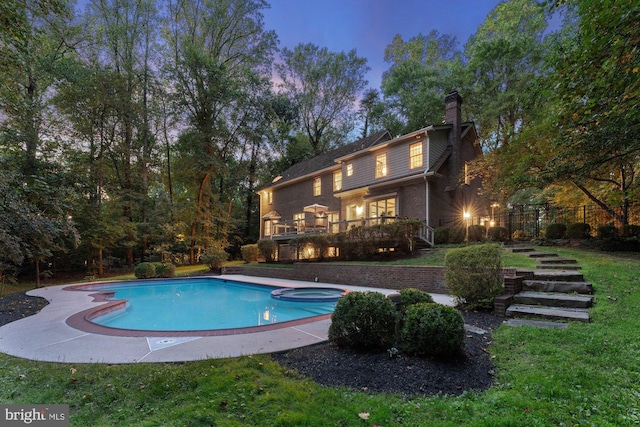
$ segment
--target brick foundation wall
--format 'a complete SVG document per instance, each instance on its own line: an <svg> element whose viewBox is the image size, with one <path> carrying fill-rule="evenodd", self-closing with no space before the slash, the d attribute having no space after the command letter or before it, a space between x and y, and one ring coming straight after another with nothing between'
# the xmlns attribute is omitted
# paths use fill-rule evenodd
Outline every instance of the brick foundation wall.
<svg viewBox="0 0 640 427"><path fill-rule="evenodd" d="M448 290L445 285L444 277L445 268L440 266L390 266L329 263L295 263L293 269L275 268L262 268L242 267L236 272L247 275L283 279L310 281L315 281L334 284L392 289L416 288L430 293L449 294ZM515 274L515 269L505 268L502 276L511 276Z"/></svg>

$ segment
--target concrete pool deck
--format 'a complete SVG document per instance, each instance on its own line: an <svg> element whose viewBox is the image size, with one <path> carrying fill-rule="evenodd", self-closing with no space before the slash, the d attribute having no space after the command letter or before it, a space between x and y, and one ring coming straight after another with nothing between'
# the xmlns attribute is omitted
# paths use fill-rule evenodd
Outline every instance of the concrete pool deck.
<svg viewBox="0 0 640 427"><path fill-rule="evenodd" d="M37 314L0 327L0 352L13 356L32 360L67 363L107 363L112 364L150 362L178 362L217 358L227 358L254 354L278 352L322 342L328 340L329 319L321 320L273 330L220 336L191 336L185 337L169 336L133 337L96 334L73 328L66 323L67 319L78 312L103 304L89 295L96 291L69 291L63 289L71 285L62 285L31 290L27 295L43 297L50 303ZM320 287L346 288L355 291L377 291L387 294L394 290L356 287L323 283L264 278L240 275L223 275L216 278L285 287ZM453 306L453 298L448 295L431 294L436 302Z"/></svg>

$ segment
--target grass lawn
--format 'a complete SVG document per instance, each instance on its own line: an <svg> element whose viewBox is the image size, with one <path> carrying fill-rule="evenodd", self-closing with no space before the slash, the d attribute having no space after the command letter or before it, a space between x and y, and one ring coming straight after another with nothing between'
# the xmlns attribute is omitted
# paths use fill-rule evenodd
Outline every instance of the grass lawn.
<svg viewBox="0 0 640 427"><path fill-rule="evenodd" d="M365 391L322 387L274 364L268 355L250 356L231 359L168 364L102 365L33 362L0 355L0 403L25 403L70 404L71 426L207 426L303 426L622 426L640 425L640 260L572 249L543 248L579 260L586 279L594 284L597 302L592 311L592 324L574 323L566 330L502 326L497 330L491 352L496 363L495 387L482 393L467 393L459 397L437 396L427 398L371 394Z"/></svg>

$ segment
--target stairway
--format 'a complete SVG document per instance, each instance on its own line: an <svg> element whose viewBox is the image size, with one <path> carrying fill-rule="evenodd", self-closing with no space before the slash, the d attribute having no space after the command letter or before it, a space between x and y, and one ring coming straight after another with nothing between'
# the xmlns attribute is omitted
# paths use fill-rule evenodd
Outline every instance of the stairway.
<svg viewBox="0 0 640 427"><path fill-rule="evenodd" d="M535 271L518 271L517 275L523 277L514 290L514 294L505 310L505 315L511 319L506 324L518 325L529 324L536 326L549 326L549 321L553 325L559 322L579 321L590 322L589 309L593 303L593 287L591 283L586 282L580 270L580 266L576 260L563 258L554 253L538 252L529 247L515 247L510 250L515 253L521 253L537 260L538 265Z"/></svg>

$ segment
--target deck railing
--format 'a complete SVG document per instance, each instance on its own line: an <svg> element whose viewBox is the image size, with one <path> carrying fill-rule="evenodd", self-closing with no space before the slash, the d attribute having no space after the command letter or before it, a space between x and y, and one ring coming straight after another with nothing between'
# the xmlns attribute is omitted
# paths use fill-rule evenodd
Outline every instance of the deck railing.
<svg viewBox="0 0 640 427"><path fill-rule="evenodd" d="M333 234L347 231L353 227L362 226L370 226L400 221L403 218L383 216L385 217L378 217L362 218L354 220L346 220L334 222L329 221L324 217L318 217L313 220L297 220L273 222L271 226L273 233L269 236L265 236L266 239L279 240L286 240L297 236L311 234ZM423 222L423 225L415 237L423 240L433 246L434 244L434 230Z"/></svg>

